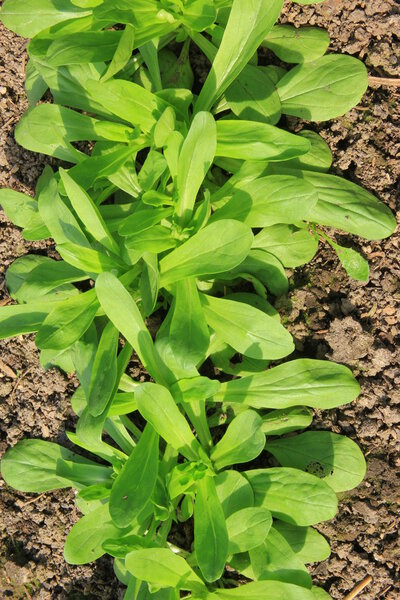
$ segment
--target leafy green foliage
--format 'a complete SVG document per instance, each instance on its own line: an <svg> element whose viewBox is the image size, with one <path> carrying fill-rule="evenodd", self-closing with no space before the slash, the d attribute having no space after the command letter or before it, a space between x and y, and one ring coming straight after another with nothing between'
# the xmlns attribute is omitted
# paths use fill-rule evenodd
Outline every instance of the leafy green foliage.
<svg viewBox="0 0 400 600"><path fill-rule="evenodd" d="M19 257L7 271L6 284L15 304L0 307L0 338L35 332L42 364L76 372L81 384L71 401L79 423L68 439L93 456L94 461L49 442L26 439L7 451L1 463L5 483L30 493L71 486L77 490L76 503L83 515L67 536L64 556L70 564L85 564L107 553L115 557L115 571L127 587L126 597L177 600L184 591L194 599L307 600L329 596L313 587L305 563L323 560L330 554L326 540L310 526L336 515L337 493L354 488L365 475L365 462L358 447L348 439L328 432L304 431L312 422L312 408L327 409L353 401L360 389L348 368L329 362L301 358L270 367L269 362L290 356L295 346L273 306L274 298L289 291L286 269L306 264L316 253L320 239L328 242L351 277L367 281L368 265L358 252L338 245L318 224L375 240L393 233L394 215L369 192L328 172L333 156L322 137L306 128L295 134L278 126L282 114L323 121L344 113L359 101L367 85L365 66L351 56L325 55L330 36L319 28L275 25L283 0L35 0L5 0L0 15L5 25L30 39L26 86L30 107L16 128L16 140L26 148L67 162L56 173L46 166L33 197L10 190L0 190L0 204L27 240L53 239L61 259L55 261L38 255ZM192 44L212 63L203 88L193 90ZM185 549L176 545L171 534L172 523L187 522L194 535ZM268 47L280 60L297 65L287 70L275 65L258 66L258 46ZM134 351L153 381L132 380L128 367ZM227 564L252 581L233 590L224 568ZM38 104L48 88L54 102ZM216 380L213 367L223 372Z"/></svg>

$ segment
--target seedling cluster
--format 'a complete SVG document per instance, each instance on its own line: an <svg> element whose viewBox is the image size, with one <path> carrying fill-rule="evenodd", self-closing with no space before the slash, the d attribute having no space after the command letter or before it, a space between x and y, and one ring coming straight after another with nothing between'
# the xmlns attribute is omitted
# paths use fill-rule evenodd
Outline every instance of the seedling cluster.
<svg viewBox="0 0 400 600"><path fill-rule="evenodd" d="M125 600L176 600L183 596L195 600L322 600L330 595L313 585L305 564L328 558L330 545L312 526L336 515L337 494L357 486L365 474L365 460L355 442L327 431L305 431L312 421L312 408L329 409L353 401L360 389L348 368L328 361L297 359L270 366L294 352L293 340L269 300L289 291L285 269L306 264L315 255L320 240L328 241L351 277L366 281L369 265L356 251L339 246L327 231L329 227L375 240L392 234L395 224L392 213L365 189L328 173L333 157L321 136L305 128L295 135L278 126L283 114L318 121L339 117L359 102L368 84L365 66L353 57L328 53L329 35L319 28L276 25L284 0L5 0L0 16L5 26L29 39L26 89L30 106L15 130L16 141L24 147L65 161L55 173L48 165L38 181L35 198L7 189L0 190L0 205L28 240L54 239L60 260L30 254L17 259L7 271L6 284L15 304L0 308L0 337L34 333L42 364L77 373L80 385L71 401L78 418L76 431L67 433L78 453L49 442L27 439L5 452L1 473L8 484L27 493L71 487L77 490L76 503L83 515L66 538L65 557L70 564L88 563L107 553L113 557L116 575L127 586ZM212 63L203 87L194 90L190 51ZM134 351L150 376L145 384L136 382L126 373ZM175 531L185 521L192 536L184 544ZM155 313L161 324L152 337L145 321ZM265 63L272 51L287 68Z"/></svg>

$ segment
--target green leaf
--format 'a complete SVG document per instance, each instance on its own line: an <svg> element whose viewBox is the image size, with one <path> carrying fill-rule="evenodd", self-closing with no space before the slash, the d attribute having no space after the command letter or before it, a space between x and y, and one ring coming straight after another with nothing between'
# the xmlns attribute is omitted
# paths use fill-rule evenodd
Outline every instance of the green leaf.
<svg viewBox="0 0 400 600"><path fill-rule="evenodd" d="M285 168L302 169L312 171L326 172L332 164L332 153L328 145L322 137L318 133L309 130L303 129L296 134L305 138L310 142L311 146L309 152L284 163L283 167Z"/></svg>
<svg viewBox="0 0 400 600"><path fill-rule="evenodd" d="M156 483L158 471L159 445L158 435L151 425L147 424L137 444L114 483L112 489L110 499L110 514L115 524L119 527L128 527L144 508L150 500Z"/></svg>
<svg viewBox="0 0 400 600"><path fill-rule="evenodd" d="M289 284L283 265L274 255L264 250L255 249L250 251L245 260L237 267L228 273L221 275L221 278L230 280L239 278L249 279L252 283L254 278L263 284L276 296L284 295L288 292Z"/></svg>
<svg viewBox="0 0 400 600"><path fill-rule="evenodd" d="M77 149L69 142L84 140L107 140L119 142L129 142L132 137L133 130L129 127L121 124L98 120L61 106L54 104L41 104L27 111L19 122L15 132L15 136L18 143L29 150L52 156L73 163L79 163L88 156Z"/></svg>
<svg viewBox="0 0 400 600"><path fill-rule="evenodd" d="M233 220L223 220L210 224L202 229L183 244L165 257L160 262L161 284L164 287L187 277L199 277L219 273L232 268L241 263L249 252L253 239L252 231L248 226Z"/></svg>
<svg viewBox="0 0 400 600"><path fill-rule="evenodd" d="M56 245L56 248L61 257L68 263L76 268L88 273L101 273L105 271L121 271L125 265L115 255L112 257L107 254L91 248L81 246L77 244L69 243L64 243Z"/></svg>
<svg viewBox="0 0 400 600"><path fill-rule="evenodd" d="M226 561L228 554L228 534L223 510L217 494L214 479L209 476L205 476L198 484L194 512L194 548L197 562L203 576L207 582L213 582L220 578L224 570Z"/></svg>
<svg viewBox="0 0 400 600"><path fill-rule="evenodd" d="M111 60L118 46L121 36L121 31L109 30L101 31L85 31L83 36L81 32L71 33L58 38L51 42L47 51L47 59L50 65L57 67L64 65L101 62Z"/></svg>
<svg viewBox="0 0 400 600"><path fill-rule="evenodd" d="M106 73L102 76L102 81L106 81L115 75L125 67L131 58L134 47L135 31L133 25L127 24L119 40L118 45L112 58L112 60L108 66Z"/></svg>
<svg viewBox="0 0 400 600"><path fill-rule="evenodd" d="M127 555L125 559L125 564L128 571L139 580L146 581L162 588L169 587L185 590L190 590L202 596L206 590L204 584L188 564L185 559L166 548L147 548L140 550L135 550Z"/></svg>
<svg viewBox="0 0 400 600"><path fill-rule="evenodd" d="M172 315L162 335L160 330L157 340L157 348L161 353L161 347L164 359L173 369L174 365L184 370L189 371L199 363L204 362L210 342L210 335L195 280L189 277L176 283L174 293L174 301L170 310Z"/></svg>
<svg viewBox="0 0 400 600"><path fill-rule="evenodd" d="M202 31L213 24L217 16L217 12L213 2L209 0L205 2L204 0L187 0L182 14L182 23L191 29L197 31Z"/></svg>
<svg viewBox="0 0 400 600"><path fill-rule="evenodd" d="M142 415L154 428L157 432L165 441L182 454L189 460L198 460L200 447L199 443L194 436L187 421L180 411L167 388L153 383L145 383L138 386L135 390L135 397L139 411Z"/></svg>
<svg viewBox="0 0 400 600"><path fill-rule="evenodd" d="M222 600L265 600L270 598L274 600L316 600L312 591L303 587L278 581L270 581L257 581L245 584L233 589L217 589L215 592L215 600L219 598Z"/></svg>
<svg viewBox="0 0 400 600"><path fill-rule="evenodd" d="M172 209L162 207L158 208L146 207L145 208L136 210L130 215L126 217L122 220L121 225L118 230L119 235L124 236L131 236L140 234L158 224L164 219L168 218L172 213Z"/></svg>
<svg viewBox="0 0 400 600"><path fill-rule="evenodd" d="M328 32L324 29L316 27L296 27L287 24L283 25L275 25L265 38L262 45L270 49L282 60L289 63L300 63L313 61L324 55L329 46L330 40Z"/></svg>
<svg viewBox="0 0 400 600"><path fill-rule="evenodd" d="M48 315L59 303L55 302L41 300L40 302L18 305L4 306L0 307L0 339L3 339L23 334L37 332Z"/></svg>
<svg viewBox="0 0 400 600"><path fill-rule="evenodd" d="M229 539L229 553L232 554L248 551L262 544L267 536L272 524L272 517L270 512L262 507L248 507L233 513L226 521Z"/></svg>
<svg viewBox="0 0 400 600"><path fill-rule="evenodd" d="M293 68L277 82L277 89L281 100L283 113L314 121L320 121L332 119L342 115L358 104L368 86L367 70L362 62L352 56L330 54L316 59L311 62L301 64Z"/></svg>
<svg viewBox="0 0 400 600"><path fill-rule="evenodd" d="M73 527L70 531L67 537L64 549L64 556L67 563L75 565L90 563L105 554L103 547L103 543L107 540L112 539L117 539L123 535L123 530L117 528L112 522L109 512L109 505L106 503L99 506L81 518Z"/></svg>
<svg viewBox="0 0 400 600"><path fill-rule="evenodd" d="M130 81L120 80L115 79L104 82L100 82L93 80L87 82L87 88L90 94L98 100L104 108L130 124L139 127L145 132L149 132L153 127L162 114L168 107L168 103L140 86Z"/></svg>
<svg viewBox="0 0 400 600"><path fill-rule="evenodd" d="M58 0L57 5L51 0L16 0L6 0L2 7L1 14L1 18L5 26L23 37L30 38L42 31L60 22L67 20L80 18L91 14L91 11L80 9L69 0Z"/></svg>
<svg viewBox="0 0 400 600"><path fill-rule="evenodd" d="M368 281L369 275L369 265L367 260L362 257L360 253L353 249L344 247L330 241L330 245L335 249L341 264L348 274L351 277L356 280L363 281Z"/></svg>
<svg viewBox="0 0 400 600"><path fill-rule="evenodd" d="M392 234L396 226L396 221L390 209L372 195L368 191L353 183L336 176L308 171L303 171L298 173L317 188L318 196L318 201L307 216L307 220L324 225L328 225L360 236L370 240L385 238Z"/></svg>
<svg viewBox="0 0 400 600"><path fill-rule="evenodd" d="M59 173L67 195L75 212L87 230L93 237L97 241L101 243L105 248L114 253L119 254L119 249L118 245L111 235L106 224L103 219L99 210L91 198L74 180L65 169L60 168Z"/></svg>
<svg viewBox="0 0 400 600"><path fill-rule="evenodd" d="M247 479L240 473L234 470L227 470L217 474L215 478L216 491L224 513L227 519L236 512L240 510L254 505L254 495L253 490Z"/></svg>
<svg viewBox="0 0 400 600"><path fill-rule="evenodd" d="M60 461L67 461L81 467L89 475L92 468L108 470L90 460L80 456L55 443L41 440L24 439L4 454L1 463L1 473L7 484L23 492L36 492L40 493L51 490L69 487L81 487L75 480L68 476L61 476L57 471L57 466Z"/></svg>
<svg viewBox="0 0 400 600"><path fill-rule="evenodd" d="M250 65L247 65L236 79L225 92L225 98L229 107L236 116L242 120L255 121L275 125L279 120L281 113L280 99L273 82L266 72Z"/></svg>
<svg viewBox="0 0 400 600"><path fill-rule="evenodd" d="M135 302L129 293L116 276L111 273L102 272L96 279L96 290L97 296L102 307L108 317L136 351L142 363L150 374L162 383L168 374L160 363L158 354L155 350L151 336L146 326Z"/></svg>
<svg viewBox="0 0 400 600"><path fill-rule="evenodd" d="M307 228L298 228L292 225L280 224L276 224L265 228L255 236L253 248L265 250L278 258L286 268L294 268L310 262L316 253L318 248L318 238L311 233Z"/></svg>
<svg viewBox="0 0 400 600"><path fill-rule="evenodd" d="M143 266L140 281L140 288L143 308L146 316L151 315L155 309L158 297L159 285L159 279L158 258L156 254L147 252L143 256Z"/></svg>
<svg viewBox="0 0 400 600"><path fill-rule="evenodd" d="M347 491L353 489L363 480L366 470L365 460L360 449L355 442L344 436L325 431L311 431L287 438L276 440L268 441L265 449L272 453L282 466L305 470L321 478L337 492Z"/></svg>
<svg viewBox="0 0 400 600"><path fill-rule="evenodd" d="M310 575L302 562L296 555L283 536L273 527L272 527L267 538L263 544L257 548L252 549L249 553L251 564L255 579L266 580L278 580L284 582L301 586L307 588L311 588L312 582Z"/></svg>
<svg viewBox="0 0 400 600"><path fill-rule="evenodd" d="M230 200L214 212L211 221L228 218L238 220L256 228L269 226L282 223L295 223L304 219L316 204L318 200L318 196L314 186L305 181L295 177L280 175L272 175L258 178L239 187Z"/></svg>
<svg viewBox="0 0 400 600"><path fill-rule="evenodd" d="M98 416L102 414L112 397L116 383L118 367L117 366L117 353L118 349L119 333L112 323L108 322L102 333L94 360L91 376L87 401L88 411L94 416Z"/></svg>
<svg viewBox="0 0 400 600"><path fill-rule="evenodd" d="M222 384L220 390L215 396L215 400L227 403L238 402L256 408L285 408L302 405L324 409L332 408L352 402L360 393L360 387L347 367L332 362L308 359L298 359L278 366L261 373L228 382Z"/></svg>
<svg viewBox="0 0 400 600"><path fill-rule="evenodd" d="M57 183L51 171L51 176L40 191L38 201L38 205L40 216L57 244L72 243L84 247L89 247L89 243L72 212L62 200L57 191Z"/></svg>
<svg viewBox="0 0 400 600"><path fill-rule="evenodd" d="M48 314L41 325L36 336L35 342L38 348L43 349L50 349L54 350L67 348L81 337L89 327L94 318L99 306L94 290L90 290L75 297L70 298L57 304Z"/></svg>
<svg viewBox="0 0 400 600"><path fill-rule="evenodd" d="M201 299L207 322L222 340L244 355L257 359L278 359L290 354L294 348L291 336L277 320L256 308L240 302L208 296L202 294Z"/></svg>
<svg viewBox="0 0 400 600"><path fill-rule="evenodd" d="M38 204L36 200L25 194L9 189L0 189L0 204L3 210L11 221L19 227L24 228L23 237L30 240L43 239L50 235L39 214L38 209Z"/></svg>
<svg viewBox="0 0 400 600"><path fill-rule="evenodd" d="M262 416L263 420L262 429L266 436L271 436L280 435L308 427L311 423L313 418L313 414L311 410L303 406L295 406L295 407L284 409L272 410Z"/></svg>
<svg viewBox="0 0 400 600"><path fill-rule="evenodd" d="M301 527L279 520L274 520L274 527L285 539L300 560L305 563L318 562L324 560L330 556L330 548L328 543L324 537L317 531L311 527Z"/></svg>
<svg viewBox="0 0 400 600"><path fill-rule="evenodd" d="M82 281L89 278L86 274L72 267L63 261L57 261L38 255L26 255L14 261L7 271L6 276L6 282L11 296L21 302L29 302L37 300L41 297L45 297L46 300L63 300L70 296L77 295L80 291L69 283L73 282Z"/></svg>
<svg viewBox="0 0 400 600"><path fill-rule="evenodd" d="M213 116L207 112L200 112L195 115L181 149L179 156L177 180L178 201L176 205L175 211L178 222L183 226L187 224L191 218L196 198L205 177L213 161L215 154L217 142L216 138L217 134L216 125Z"/></svg>
<svg viewBox="0 0 400 600"><path fill-rule="evenodd" d="M225 120L217 120L217 139L216 156L245 160L286 161L308 152L311 144L306 139L265 123L258 123L253 121Z"/></svg>
<svg viewBox="0 0 400 600"><path fill-rule="evenodd" d="M335 516L337 509L337 496L330 486L315 476L297 469L278 467L273 468L253 470L244 472L252 487L255 495L255 505L264 507L271 511L274 517L296 525L305 526L331 519Z"/></svg>
<svg viewBox="0 0 400 600"><path fill-rule="evenodd" d="M283 4L283 0L244 0L234 0L222 41L213 63L212 68L201 91L195 106L196 112L210 109L214 103L237 77L249 61L268 32L272 27L279 15Z"/></svg>
<svg viewBox="0 0 400 600"><path fill-rule="evenodd" d="M249 462L254 459L263 451L265 444L265 436L262 430L262 419L254 410L245 410L233 419L222 438L213 449L211 453L211 458L214 463L217 471L233 464L240 463Z"/></svg>

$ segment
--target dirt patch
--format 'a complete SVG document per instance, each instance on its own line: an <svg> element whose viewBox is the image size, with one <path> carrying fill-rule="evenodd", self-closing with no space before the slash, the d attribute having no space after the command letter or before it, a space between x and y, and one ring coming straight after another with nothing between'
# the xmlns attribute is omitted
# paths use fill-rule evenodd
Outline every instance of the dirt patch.
<svg viewBox="0 0 400 600"><path fill-rule="evenodd" d="M395 235L382 242L365 242L338 234L337 241L361 249L372 265L369 283L350 282L330 248L323 247L312 264L292 274L293 288L289 298L280 303L281 312L296 339L297 348L306 356L332 359L349 365L358 377L364 393L350 406L316 415L314 426L348 435L360 444L368 459L368 473L365 482L356 490L343 496L338 518L319 528L331 541L333 556L313 568L314 581L323 585L333 598L341 598L369 573L374 581L358 596L363 600L399 598L400 588L397 571L400 557L398 512L400 499L398 426L400 421L399 317L400 291L399 236ZM63 560L63 546L66 534L78 517L71 492L50 493L37 497L16 492L2 485L1 507L0 593L3 598L65 599L98 598L117 600L123 592L113 574L110 559L102 559L92 566L70 567ZM399 208L397 186L400 171L399 94L398 87L370 87L359 107L336 121L312 125L327 140L335 156L334 171L364 186L395 210ZM66 444L65 431L73 428L73 416L68 402L76 381L54 370L43 373L32 338L23 337L0 343L0 392L1 404L0 453L23 437L40 437ZM392 0L368 2L328 0L324 4L303 7L288 3L282 19L297 25L318 25L327 28L332 38L331 49L359 56L366 64L371 75L379 77L399 77L399 56L400 6ZM24 91L25 42L0 27L0 185L31 193L46 160L42 157L19 148L13 138L13 130L26 106ZM50 242L27 243L3 215L0 219L0 302L7 300L3 274L15 258L29 252L52 253L53 247ZM296 129L298 122L291 118L288 123Z"/></svg>

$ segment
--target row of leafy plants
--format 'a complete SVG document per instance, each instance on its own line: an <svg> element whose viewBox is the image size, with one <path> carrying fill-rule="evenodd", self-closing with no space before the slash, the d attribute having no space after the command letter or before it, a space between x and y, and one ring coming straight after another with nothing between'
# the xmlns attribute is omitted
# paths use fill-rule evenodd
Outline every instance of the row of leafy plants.
<svg viewBox="0 0 400 600"><path fill-rule="evenodd" d="M76 503L83 515L66 538L65 557L70 564L88 563L107 553L113 557L116 575L127 587L125 599L171 600L180 598L316 600L330 597L324 590L314 587L305 564L328 558L330 545L312 526L336 515L338 494L357 486L365 474L365 460L355 442L327 431L305 431L312 421L312 408L329 409L353 401L360 389L348 368L331 362L301 358L270 366L293 353L293 341L270 301L288 291L286 269L306 264L316 253L320 240L331 245L351 277L366 281L369 265L355 250L337 245L327 226L374 240L391 235L396 222L388 209L367 191L328 172L333 157L321 136L304 128L296 135L278 126L285 115L320 121L337 117L358 103L368 84L364 64L349 56L326 54L330 36L320 28L275 25L284 0L6 0L0 14L2 23L29 41L26 86L30 106L15 130L16 139L24 148L60 159L66 166L54 172L48 165L38 181L35 198L7 189L0 190L0 204L27 240L54 239L60 260L36 254L19 257L6 272L6 284L15 304L0 308L0 337L34 333L42 365L76 373L80 383L71 403L78 418L76 431L66 434L83 455L49 442L27 439L5 452L1 473L8 484L27 493L71 487L77 490ZM194 91L190 51L212 63L203 87ZM144 384L133 380L126 372L134 351L150 376ZM156 312L161 325L151 336L145 320ZM186 522L192 538L183 544L178 525ZM286 67L266 63L272 52Z"/></svg>

